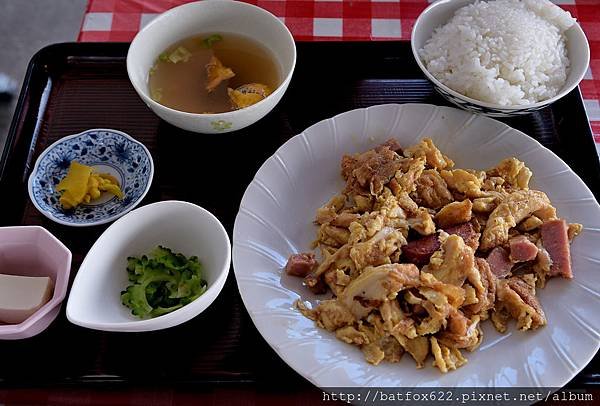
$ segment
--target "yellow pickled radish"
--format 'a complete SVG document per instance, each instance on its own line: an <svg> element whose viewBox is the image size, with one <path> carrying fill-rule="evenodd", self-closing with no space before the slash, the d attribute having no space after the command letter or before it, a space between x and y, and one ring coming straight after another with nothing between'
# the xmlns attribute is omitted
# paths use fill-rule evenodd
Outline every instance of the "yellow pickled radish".
<svg viewBox="0 0 600 406"><path fill-rule="evenodd" d="M123 195L118 181L113 175L102 173L94 173L91 167L72 161L67 174L56 187L56 190L61 193L60 203L64 209L71 209L82 203L88 203L100 197L103 192L108 192L122 199Z"/></svg>
<svg viewBox="0 0 600 406"><path fill-rule="evenodd" d="M74 161L71 161L67 174L59 183L56 187L56 190L61 193L60 202L63 208L68 209L75 207L82 202L88 191L88 181L92 172L92 168Z"/></svg>

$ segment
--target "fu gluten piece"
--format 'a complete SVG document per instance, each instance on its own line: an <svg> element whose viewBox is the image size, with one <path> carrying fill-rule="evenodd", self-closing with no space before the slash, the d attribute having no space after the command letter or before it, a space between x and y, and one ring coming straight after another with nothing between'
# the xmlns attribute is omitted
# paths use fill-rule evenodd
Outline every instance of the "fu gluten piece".
<svg viewBox="0 0 600 406"><path fill-rule="evenodd" d="M440 151L429 138L403 150L394 139L361 154L343 156L340 171L346 183L345 188L317 211L315 220L318 230L314 246L318 253L291 254L285 269L288 274L304 278L305 284L314 293L333 293L333 298L321 301L314 309L299 300L296 304L300 312L346 343L360 347L367 361L376 365L383 361L398 362L406 351L419 368L424 367L428 359L444 374L467 363L464 351L474 351L484 338L479 324L489 318L499 332L506 332L509 319L515 319L519 330L534 330L545 325L547 320L536 292L551 277L573 278L569 243L583 228L578 224L569 224L559 217L545 193L528 188L532 172L517 158L507 158L486 171L455 167L454 162Z"/></svg>

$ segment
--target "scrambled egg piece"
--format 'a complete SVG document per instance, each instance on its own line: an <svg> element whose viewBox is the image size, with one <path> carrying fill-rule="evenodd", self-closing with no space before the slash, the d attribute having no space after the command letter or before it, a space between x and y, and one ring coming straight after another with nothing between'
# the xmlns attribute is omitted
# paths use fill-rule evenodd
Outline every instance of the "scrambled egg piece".
<svg viewBox="0 0 600 406"><path fill-rule="evenodd" d="M475 265L475 259L473 249L466 245L461 237L457 235L449 235L442 244L440 249L433 254L428 265L422 269L423 272L428 272L434 275L436 279L442 282L458 286L462 286L467 276L467 274Z"/></svg>
<svg viewBox="0 0 600 406"><path fill-rule="evenodd" d="M458 201L450 203L441 208L439 212L435 215L435 220L438 225L442 227L446 227L471 221L473 204L468 198L460 202Z"/></svg>
<svg viewBox="0 0 600 406"><path fill-rule="evenodd" d="M455 170L443 170L439 172L441 176L447 184L449 188L465 195L470 198L475 198L481 196L481 188L482 184L481 179L474 174L462 169L457 169Z"/></svg>
<svg viewBox="0 0 600 406"><path fill-rule="evenodd" d="M522 189L528 189L529 185L529 181L532 175L532 173L530 169L526 167L524 163L513 157L502 160L495 168L490 169L487 173L488 177L496 176L500 177L506 181L510 187Z"/></svg>
<svg viewBox="0 0 600 406"><path fill-rule="evenodd" d="M540 210L548 208L551 204L546 194L540 191L530 190L519 190L510 194L493 210L488 219L481 239L481 250L488 250L496 246L501 245L507 242L509 238L509 230L514 227L528 216Z"/></svg>
<svg viewBox="0 0 600 406"><path fill-rule="evenodd" d="M499 280L497 286L497 294L499 302L495 313L508 314L517 320L517 328L520 330L536 329L547 324L546 317L537 297L535 289L535 277L530 274L519 277L514 277ZM506 330L506 321L498 323L501 324L500 331ZM499 320L505 320L506 316L501 316Z"/></svg>
<svg viewBox="0 0 600 406"><path fill-rule="evenodd" d="M123 196L118 180L111 175L94 173L91 167L72 161L66 176L58 184L55 189L62 194L59 200L62 207L67 210L74 208L80 204L89 202L100 197L103 192L109 192L122 200Z"/></svg>
<svg viewBox="0 0 600 406"><path fill-rule="evenodd" d="M424 138L421 142L404 150L404 155L407 157L414 157L412 158L425 157L427 165L438 170L453 168L454 162L448 157L441 153L441 152L434 144L430 138Z"/></svg>
<svg viewBox="0 0 600 406"><path fill-rule="evenodd" d="M424 171L418 179L416 179L416 190L413 194L413 200L421 206L437 209L446 205L454 200L452 195L445 181L437 171L432 169L429 169Z"/></svg>
<svg viewBox="0 0 600 406"><path fill-rule="evenodd" d="M510 319L515 319L520 330L534 330L548 323L536 293L536 287L543 287L544 281L552 275L552 255L569 255L567 238L554 238L547 229L548 238L541 235L541 229L550 221L557 219L556 210L543 192L529 189L531 171L517 158L507 158L488 171L454 168L454 162L442 153L429 138L403 150L393 139L361 154L343 155L340 172L346 183L345 188L317 211L314 223L320 227L312 247L320 249L322 258L316 268L306 269L305 285L315 293L333 293L333 298L322 301L312 310L299 301L295 304L303 314L347 344L359 347L368 363L376 365L383 361L398 363L405 352L411 355L418 368L423 368L428 358L433 358L433 365L444 374L467 363L464 351L474 351L484 339L480 323L490 318L497 331L504 332ZM497 248L507 250L508 242L520 235L537 245L537 255L535 260L500 262L488 252ZM569 224L564 231L570 241L583 230L581 224ZM304 253L290 256L289 263L301 266ZM508 274L501 272L504 265L511 267Z"/></svg>
<svg viewBox="0 0 600 406"><path fill-rule="evenodd" d="M450 370L454 370L463 365L467 362L458 349L454 348L450 348L444 345L440 345L435 337L431 336L431 347L434 358L433 365L439 368L441 372L445 373Z"/></svg>

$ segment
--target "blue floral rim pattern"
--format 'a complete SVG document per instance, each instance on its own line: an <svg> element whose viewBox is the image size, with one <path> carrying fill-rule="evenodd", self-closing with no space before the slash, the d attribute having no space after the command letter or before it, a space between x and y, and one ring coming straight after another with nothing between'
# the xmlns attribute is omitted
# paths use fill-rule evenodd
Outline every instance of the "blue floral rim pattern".
<svg viewBox="0 0 600 406"><path fill-rule="evenodd" d="M46 149L38 158L29 180L29 194L35 206L47 217L61 224L83 226L102 224L113 220L132 210L143 198L151 185L153 174L153 163L150 154L144 145L122 132L108 129L93 129L61 139ZM72 210L63 210L59 202L60 195L54 188L66 174L72 160L92 167L101 168L99 172L108 171L119 179L124 196L123 200L113 197L100 203L79 206Z"/></svg>

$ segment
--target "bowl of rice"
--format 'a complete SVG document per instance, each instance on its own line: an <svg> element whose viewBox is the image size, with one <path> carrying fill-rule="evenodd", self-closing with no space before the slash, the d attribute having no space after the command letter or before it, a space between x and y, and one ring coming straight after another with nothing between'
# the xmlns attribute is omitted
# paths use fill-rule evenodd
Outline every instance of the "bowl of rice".
<svg viewBox="0 0 600 406"><path fill-rule="evenodd" d="M572 91L583 78L588 68L590 56L589 45L583 30L570 14L547 0L442 0L430 5L418 18L413 28L411 39L412 52L419 66L441 95L457 106L470 111L496 117L502 117L527 114L545 107Z"/></svg>

